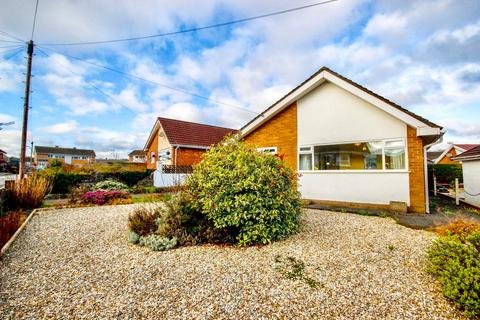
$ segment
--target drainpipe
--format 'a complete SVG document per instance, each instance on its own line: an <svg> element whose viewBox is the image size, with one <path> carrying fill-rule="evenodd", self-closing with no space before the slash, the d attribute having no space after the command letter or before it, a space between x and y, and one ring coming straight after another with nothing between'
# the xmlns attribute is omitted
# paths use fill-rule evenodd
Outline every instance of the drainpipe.
<svg viewBox="0 0 480 320"><path fill-rule="evenodd" d="M174 164L175 168L175 172L176 174L177 160L177 152L180 146L176 146L175 149L175 159Z"/></svg>
<svg viewBox="0 0 480 320"><path fill-rule="evenodd" d="M434 145L441 143L443 140L443 134L439 139L423 147L424 167L424 176L425 184L424 182L425 194L425 204L426 214L430 213L429 199L428 180L428 168L427 149Z"/></svg>

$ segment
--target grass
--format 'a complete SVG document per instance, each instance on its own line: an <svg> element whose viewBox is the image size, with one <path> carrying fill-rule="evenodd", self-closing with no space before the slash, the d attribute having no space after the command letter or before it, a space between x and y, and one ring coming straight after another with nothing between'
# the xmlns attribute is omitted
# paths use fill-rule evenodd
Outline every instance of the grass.
<svg viewBox="0 0 480 320"><path fill-rule="evenodd" d="M170 200L172 196L171 194L157 194L155 195L147 195L139 197L133 197L132 200L133 203L147 203L162 202Z"/></svg>

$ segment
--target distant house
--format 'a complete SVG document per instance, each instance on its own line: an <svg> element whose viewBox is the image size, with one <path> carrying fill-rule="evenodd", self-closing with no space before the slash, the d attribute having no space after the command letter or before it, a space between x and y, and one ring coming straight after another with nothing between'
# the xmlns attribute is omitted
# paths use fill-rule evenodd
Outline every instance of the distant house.
<svg viewBox="0 0 480 320"><path fill-rule="evenodd" d="M162 172L162 168L177 172L176 169L180 167L189 167L199 162L206 151L212 146L220 142L225 135L237 132L234 129L197 123L171 119L159 117L155 123L148 138L144 148L147 154L147 168L156 170L154 174L154 180L156 186L160 186L155 181L159 181L158 178Z"/></svg>
<svg viewBox="0 0 480 320"><path fill-rule="evenodd" d="M480 207L480 145L477 146L468 150L453 158L453 160L461 162L463 170L463 179L465 199L466 202L474 205Z"/></svg>
<svg viewBox="0 0 480 320"><path fill-rule="evenodd" d="M479 144L456 144L450 143L446 149L442 151L428 151L427 155L429 163L434 164L461 164L452 158L456 157L464 152L479 146Z"/></svg>
<svg viewBox="0 0 480 320"><path fill-rule="evenodd" d="M80 166L96 162L95 161L96 157L95 151L87 149L70 148L66 148L57 146L53 147L45 146L34 146L34 161L36 165L39 169L47 167L49 162L55 159L59 160L64 163L76 166Z"/></svg>
<svg viewBox="0 0 480 320"><path fill-rule="evenodd" d="M7 163L8 162L7 153L4 151L0 149L0 164L5 163Z"/></svg>
<svg viewBox="0 0 480 320"><path fill-rule="evenodd" d="M4 151L0 149L0 171L1 171L5 170L7 166L8 158L6 155L7 153Z"/></svg>
<svg viewBox="0 0 480 320"><path fill-rule="evenodd" d="M134 150L128 154L128 158L129 162L138 163L146 163L147 158L147 154L146 151L142 150Z"/></svg>
<svg viewBox="0 0 480 320"><path fill-rule="evenodd" d="M309 199L321 205L348 207L358 207L396 210L400 209L420 213L428 212L429 208L426 153L429 147L441 140L443 135L443 128L415 114L343 76L327 68L323 67L240 129L241 135L246 142L257 147L259 151L277 154L282 157L285 164L299 174L298 189L304 199Z"/></svg>

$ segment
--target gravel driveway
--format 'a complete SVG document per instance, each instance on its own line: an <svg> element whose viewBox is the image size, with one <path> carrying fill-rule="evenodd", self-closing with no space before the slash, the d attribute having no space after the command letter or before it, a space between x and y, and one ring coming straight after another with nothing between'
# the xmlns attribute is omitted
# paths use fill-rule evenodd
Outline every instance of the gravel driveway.
<svg viewBox="0 0 480 320"><path fill-rule="evenodd" d="M126 219L133 205L54 210L47 211L35 216L1 261L0 280L0 318L42 318L81 319L102 318L131 319L147 318L164 319L380 319L462 319L461 315L443 298L435 281L424 272L424 251L434 236L428 232L409 229L396 224L389 218L366 217L347 213L307 210L303 217L303 232L288 239L267 246L247 248L208 246L187 247L164 252L151 252L144 248L126 244ZM294 257L305 262L307 275L319 282L318 288L312 288L303 281L288 279L275 269L275 259L277 255Z"/></svg>

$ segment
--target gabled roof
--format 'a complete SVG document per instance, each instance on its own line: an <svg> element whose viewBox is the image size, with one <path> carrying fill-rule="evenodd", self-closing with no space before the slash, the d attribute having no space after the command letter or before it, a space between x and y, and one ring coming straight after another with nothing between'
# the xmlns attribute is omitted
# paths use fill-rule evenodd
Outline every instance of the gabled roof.
<svg viewBox="0 0 480 320"><path fill-rule="evenodd" d="M146 155L146 151L139 149L135 150L134 150L127 155L130 156L136 156L134 155L140 156L144 156Z"/></svg>
<svg viewBox="0 0 480 320"><path fill-rule="evenodd" d="M0 148L0 153L6 154L6 152L1 149Z"/></svg>
<svg viewBox="0 0 480 320"><path fill-rule="evenodd" d="M477 146L466 151L457 156L451 159L464 161L473 160L480 160L480 145L477 145Z"/></svg>
<svg viewBox="0 0 480 320"><path fill-rule="evenodd" d="M203 124L173 119L158 117L155 125L149 137L145 146L145 150L149 146L155 134L159 128L161 128L169 142L172 146L195 147L205 149L220 142L226 134L237 133L237 130L229 128L222 127Z"/></svg>
<svg viewBox="0 0 480 320"><path fill-rule="evenodd" d="M418 115L379 95L369 90L355 82L337 73L326 67L322 67L311 76L245 125L241 130L242 136L246 135L288 106L295 101L299 99L326 81L331 82L374 105L417 129L417 135L440 135L442 127Z"/></svg>
<svg viewBox="0 0 480 320"><path fill-rule="evenodd" d="M476 147L480 145L480 144L454 144L454 146L465 151L467 151Z"/></svg>
<svg viewBox="0 0 480 320"><path fill-rule="evenodd" d="M85 149L71 148L67 148L55 146L56 147L42 146L36 146L34 147L36 155L37 154L56 154L75 155L90 156L95 157L95 153L93 150Z"/></svg>
<svg viewBox="0 0 480 320"><path fill-rule="evenodd" d="M427 153L427 157L428 161L433 162L443 154L443 151L428 151Z"/></svg>

